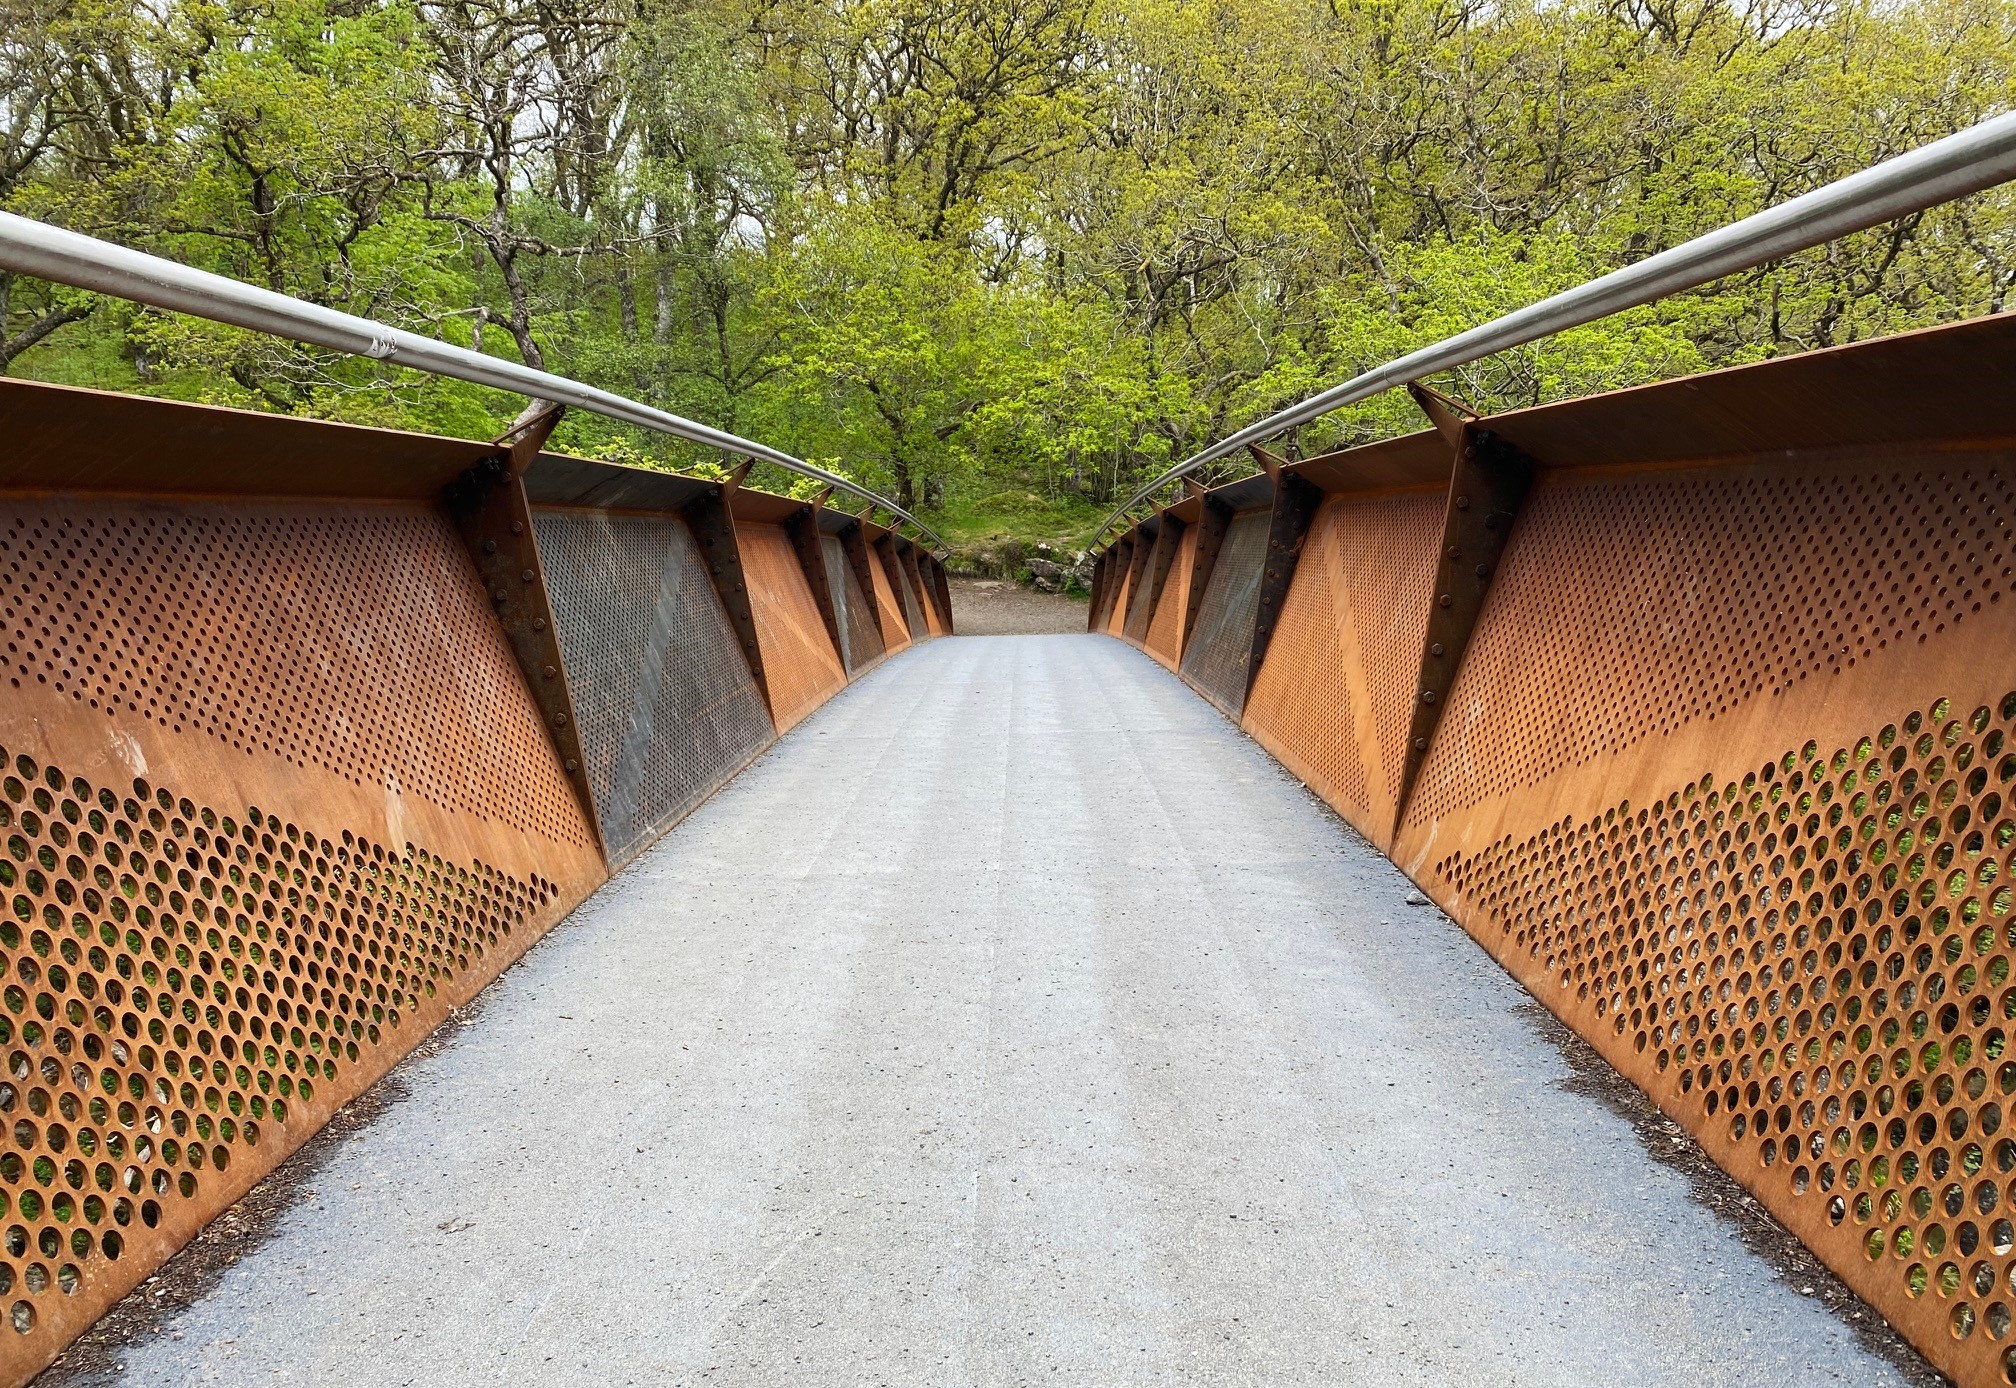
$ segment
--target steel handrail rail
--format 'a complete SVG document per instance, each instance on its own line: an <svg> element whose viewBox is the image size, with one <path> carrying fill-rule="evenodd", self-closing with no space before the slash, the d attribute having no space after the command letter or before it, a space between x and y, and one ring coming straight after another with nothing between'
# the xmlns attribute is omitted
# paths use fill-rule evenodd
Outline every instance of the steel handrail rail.
<svg viewBox="0 0 2016 1388"><path fill-rule="evenodd" d="M2016 111L1987 120L1627 266L1401 357L1245 427L1167 470L1109 514L1087 544L1090 550L1127 512L1200 466L1383 391L1672 294L1821 243L2016 178Z"/></svg>
<svg viewBox="0 0 2016 1388"><path fill-rule="evenodd" d="M573 407L710 447L763 460L857 496L914 527L945 552L948 544L907 510L850 479L755 441L553 374L429 338L15 214L0 212L0 268L161 308Z"/></svg>

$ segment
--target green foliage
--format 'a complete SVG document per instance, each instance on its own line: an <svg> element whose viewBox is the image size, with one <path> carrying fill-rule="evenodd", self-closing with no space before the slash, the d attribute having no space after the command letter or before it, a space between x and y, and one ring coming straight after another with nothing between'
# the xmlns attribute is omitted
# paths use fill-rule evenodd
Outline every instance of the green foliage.
<svg viewBox="0 0 2016 1388"><path fill-rule="evenodd" d="M0 0L0 204L296 295L564 373L778 445L922 508L963 542L1074 541L1117 496L1213 437L1386 360L2007 108L2016 96L2016 0L1120 0L160 0ZM1510 408L2002 309L2016 280L2016 196L1999 189L1479 363L1436 383L1481 410ZM519 408L512 397L0 275L0 368L45 379L472 436L496 434ZM578 414L563 422L556 445L626 462L720 475L733 460ZM1306 453L1420 427L1408 400L1392 392L1312 425L1290 444ZM764 467L755 483L810 496L818 484Z"/></svg>

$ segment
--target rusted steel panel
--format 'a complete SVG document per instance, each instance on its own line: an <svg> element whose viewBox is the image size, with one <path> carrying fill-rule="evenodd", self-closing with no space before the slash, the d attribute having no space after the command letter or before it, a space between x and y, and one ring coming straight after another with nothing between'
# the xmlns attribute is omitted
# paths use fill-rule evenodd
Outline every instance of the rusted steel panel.
<svg viewBox="0 0 2016 1388"><path fill-rule="evenodd" d="M1182 521L1165 512L1159 518L1152 550L1124 632L1125 638L1136 645L1145 645L1150 624L1164 597L1169 572L1187 528Z"/></svg>
<svg viewBox="0 0 2016 1388"><path fill-rule="evenodd" d="M1405 759L1395 811L1401 814L1448 703L1449 696L1534 474L1533 461L1482 426L1452 422L1450 427L1456 438L1455 457L1436 563L1433 604L1428 609L1412 715L1404 743Z"/></svg>
<svg viewBox="0 0 2016 1388"><path fill-rule="evenodd" d="M864 593L848 557L845 544L839 535L828 534L821 537L822 550L828 573L828 587L835 600L842 638L842 652L850 678L860 675L882 659L884 654L880 633L870 600Z"/></svg>
<svg viewBox="0 0 2016 1388"><path fill-rule="evenodd" d="M930 636L941 636L945 634L945 625L942 615L938 610L935 586L927 577L929 562L913 545L905 553L906 575L912 580L921 613Z"/></svg>
<svg viewBox="0 0 2016 1388"><path fill-rule="evenodd" d="M1424 886L1548 1005L1591 1040L1941 1368L1968 1384L2000 1382L2007 1367L2015 1155L2002 1128L2010 933L2012 731L2016 733L2015 451L1908 451L1827 466L1775 461L1688 475L1542 473L1491 596L1409 812L1398 852Z"/></svg>
<svg viewBox="0 0 2016 1388"><path fill-rule="evenodd" d="M834 590L822 546L823 533L820 526L820 514L824 504L823 499L818 504L806 506L792 513L782 524L790 540L808 589L828 634L829 643L844 669L846 664L838 594Z"/></svg>
<svg viewBox="0 0 2016 1388"><path fill-rule="evenodd" d="M1131 596L1134 571L1133 558L1135 543L1130 538L1119 552L1116 562L1113 600L1104 625L1105 632L1112 635L1120 635Z"/></svg>
<svg viewBox="0 0 2016 1388"><path fill-rule="evenodd" d="M1163 595L1158 602L1144 644L1144 649L1161 663L1173 670L1179 665L1184 633L1184 623L1190 608L1190 585L1201 529L1193 524L1184 527Z"/></svg>
<svg viewBox="0 0 2016 1388"><path fill-rule="evenodd" d="M582 808L605 851L562 653L554 630L553 613L529 505L519 475L537 443L528 438L525 444L466 470L443 490L443 505L458 527L495 615L505 634ZM541 439L557 412L538 429Z"/></svg>
<svg viewBox="0 0 2016 1388"><path fill-rule="evenodd" d="M714 487L690 502L681 510L753 679L775 721L776 712L739 543L731 499L742 473L728 484Z"/></svg>
<svg viewBox="0 0 2016 1388"><path fill-rule="evenodd" d="M18 495L0 497L0 623L8 628L0 722L0 863L0 964L12 992L1 1021L12 1142L0 1165L11 1207L5 1223L4 1379L22 1382L501 970L605 876L593 834L459 537L433 504Z"/></svg>
<svg viewBox="0 0 2016 1388"><path fill-rule="evenodd" d="M1244 727L1367 838L1383 848L1391 844L1405 741L1446 498L1439 490L1329 496L1315 516L1267 656L1244 709Z"/></svg>
<svg viewBox="0 0 2016 1388"><path fill-rule="evenodd" d="M1209 591L1216 564L1233 512L1216 498L1199 495L1197 499L1199 514L1193 524L1196 540L1187 581L1188 591L1187 607L1181 623L1177 659L1179 670L1190 648L1205 595Z"/></svg>
<svg viewBox="0 0 2016 1388"><path fill-rule="evenodd" d="M956 634L956 623L953 611L948 576L943 562L933 556L929 562L933 587L941 606L945 634Z"/></svg>
<svg viewBox="0 0 2016 1388"><path fill-rule="evenodd" d="M781 525L741 523L736 530L763 655L764 668L769 675L772 717L780 734L795 725L846 683L846 674L803 573L794 546Z"/></svg>
<svg viewBox="0 0 2016 1388"><path fill-rule="evenodd" d="M774 740L771 719L691 534L680 515L541 507L533 515L575 706L587 771L614 864L626 862L661 835Z"/></svg>
<svg viewBox="0 0 2016 1388"><path fill-rule="evenodd" d="M866 538L865 547L872 562L868 566L871 585L874 591L877 612L887 652L892 655L908 647L912 642L910 627L891 580L892 569L881 542Z"/></svg>
<svg viewBox="0 0 2016 1388"><path fill-rule="evenodd" d="M1497 959L1639 1086L1945 1372L1967 1386L2016 1381L2016 1136L2006 1130L2016 1067L2006 1054L2016 956L2016 451L2016 325L2001 319L1504 416L1471 425L1531 457L1536 476L1526 501L1460 469L1448 493L1353 494L1350 454L1325 461L1338 490L1320 514L1247 709L1247 726L1377 841L1401 785L1409 735L1431 738L1390 852ZM1439 633L1428 622L1459 571L1477 580L1478 613L1438 722L1415 720ZM1346 538L1379 506L1394 508L1387 556L1345 560ZM1200 629L1183 668L1199 691L1213 641ZM1216 622L1233 588L1213 575L1202 608ZM1385 480L1410 457L1392 449L1365 476ZM1239 546L1241 518L1228 534L1221 571ZM1325 728L1326 706L1361 729ZM1383 598L1388 621L1367 623L1366 608Z"/></svg>
<svg viewBox="0 0 2016 1388"><path fill-rule="evenodd" d="M1194 630L1187 640L1180 671L1185 680L1234 720L1241 716L1249 684L1255 614L1272 517L1271 509L1258 509L1235 515L1227 525L1224 539L1211 572L1208 590L1202 595Z"/></svg>
<svg viewBox="0 0 2016 1388"><path fill-rule="evenodd" d="M1260 672L1283 603L1286 599L1309 527L1324 495L1316 486L1294 475L1277 469L1274 474L1275 488L1267 547L1257 595L1246 694L1250 698L1251 682Z"/></svg>
<svg viewBox="0 0 2016 1388"><path fill-rule="evenodd" d="M893 588L899 599L909 633L913 642L921 642L931 635L922 613L918 599L915 572L909 560L909 547L892 534L885 541Z"/></svg>

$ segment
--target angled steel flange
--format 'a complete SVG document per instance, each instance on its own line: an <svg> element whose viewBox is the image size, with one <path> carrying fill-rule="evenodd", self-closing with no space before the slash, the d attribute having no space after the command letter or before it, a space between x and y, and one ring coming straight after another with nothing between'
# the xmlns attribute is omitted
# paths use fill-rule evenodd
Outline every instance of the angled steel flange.
<svg viewBox="0 0 2016 1388"><path fill-rule="evenodd" d="M871 553L871 545L865 533L866 518L874 508L870 507L839 531L837 537L864 598L866 607L885 650L891 643L892 635L887 629L880 602L876 599L871 567L878 561Z"/></svg>
<svg viewBox="0 0 2016 1388"><path fill-rule="evenodd" d="M1141 595L1155 550L1155 544L1136 526L1131 538L1131 548L1128 563L1129 580L1124 588L1129 609L1119 613L1120 633L1123 637L1128 635L1132 608Z"/></svg>
<svg viewBox="0 0 2016 1388"><path fill-rule="evenodd" d="M1533 480L1535 463L1474 419L1453 421L1458 440L1409 732L1393 820L1396 834L1453 688L1464 655L1479 622L1491 584Z"/></svg>
<svg viewBox="0 0 2016 1388"><path fill-rule="evenodd" d="M821 544L820 514L833 492L829 486L805 506L786 517L783 527L792 545L836 654L846 669L845 653L837 603L833 594Z"/></svg>
<svg viewBox="0 0 2016 1388"><path fill-rule="evenodd" d="M1140 612L1139 632L1134 631L1135 623L1129 619L1127 635L1129 639L1145 642L1148 629L1152 626L1156 610L1164 594L1166 582L1181 544L1182 538L1188 527L1180 519L1166 511L1161 514L1161 523L1146 566L1147 589Z"/></svg>
<svg viewBox="0 0 2016 1388"><path fill-rule="evenodd" d="M1229 508L1198 487L1197 493L1201 499L1201 510L1197 525L1198 536L1193 555L1186 605L1176 662L1179 669L1192 641L1214 568L1233 514Z"/></svg>
<svg viewBox="0 0 2016 1388"><path fill-rule="evenodd" d="M702 559L766 707L775 722L775 710L768 682L729 499L750 467L746 462L726 482L710 488L685 506L681 512L698 546Z"/></svg>
<svg viewBox="0 0 2016 1388"><path fill-rule="evenodd" d="M554 627L554 616L522 478L562 416L564 407L534 400L496 443L504 450L466 470L443 490L442 503L464 542L561 761L568 780L606 858L607 846L587 774L566 667Z"/></svg>
<svg viewBox="0 0 2016 1388"><path fill-rule="evenodd" d="M1275 484L1269 534L1260 577L1249 664L1246 671L1244 697L1249 699L1288 593L1311 524L1324 496L1322 490L1289 470L1279 458L1256 447L1252 449Z"/></svg>

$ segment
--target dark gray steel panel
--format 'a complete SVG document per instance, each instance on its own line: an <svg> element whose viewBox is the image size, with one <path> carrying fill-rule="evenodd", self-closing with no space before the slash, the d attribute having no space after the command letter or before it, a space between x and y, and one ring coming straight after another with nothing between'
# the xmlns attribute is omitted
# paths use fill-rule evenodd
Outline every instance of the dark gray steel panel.
<svg viewBox="0 0 2016 1388"><path fill-rule="evenodd" d="M843 543L836 535L824 534L821 538L821 548L836 609L842 641L842 652L850 678L883 658L885 651L869 599L863 592L846 555Z"/></svg>
<svg viewBox="0 0 2016 1388"><path fill-rule="evenodd" d="M1182 675L1220 709L1236 720L1241 714L1246 693L1259 586L1272 514L1264 509L1240 513L1231 520L1200 609L1194 637L1188 642L1182 666Z"/></svg>
<svg viewBox="0 0 2016 1388"><path fill-rule="evenodd" d="M772 723L692 539L681 519L587 511L535 511L535 523L573 693L588 772L613 864L633 856L761 750L773 738Z"/></svg>

